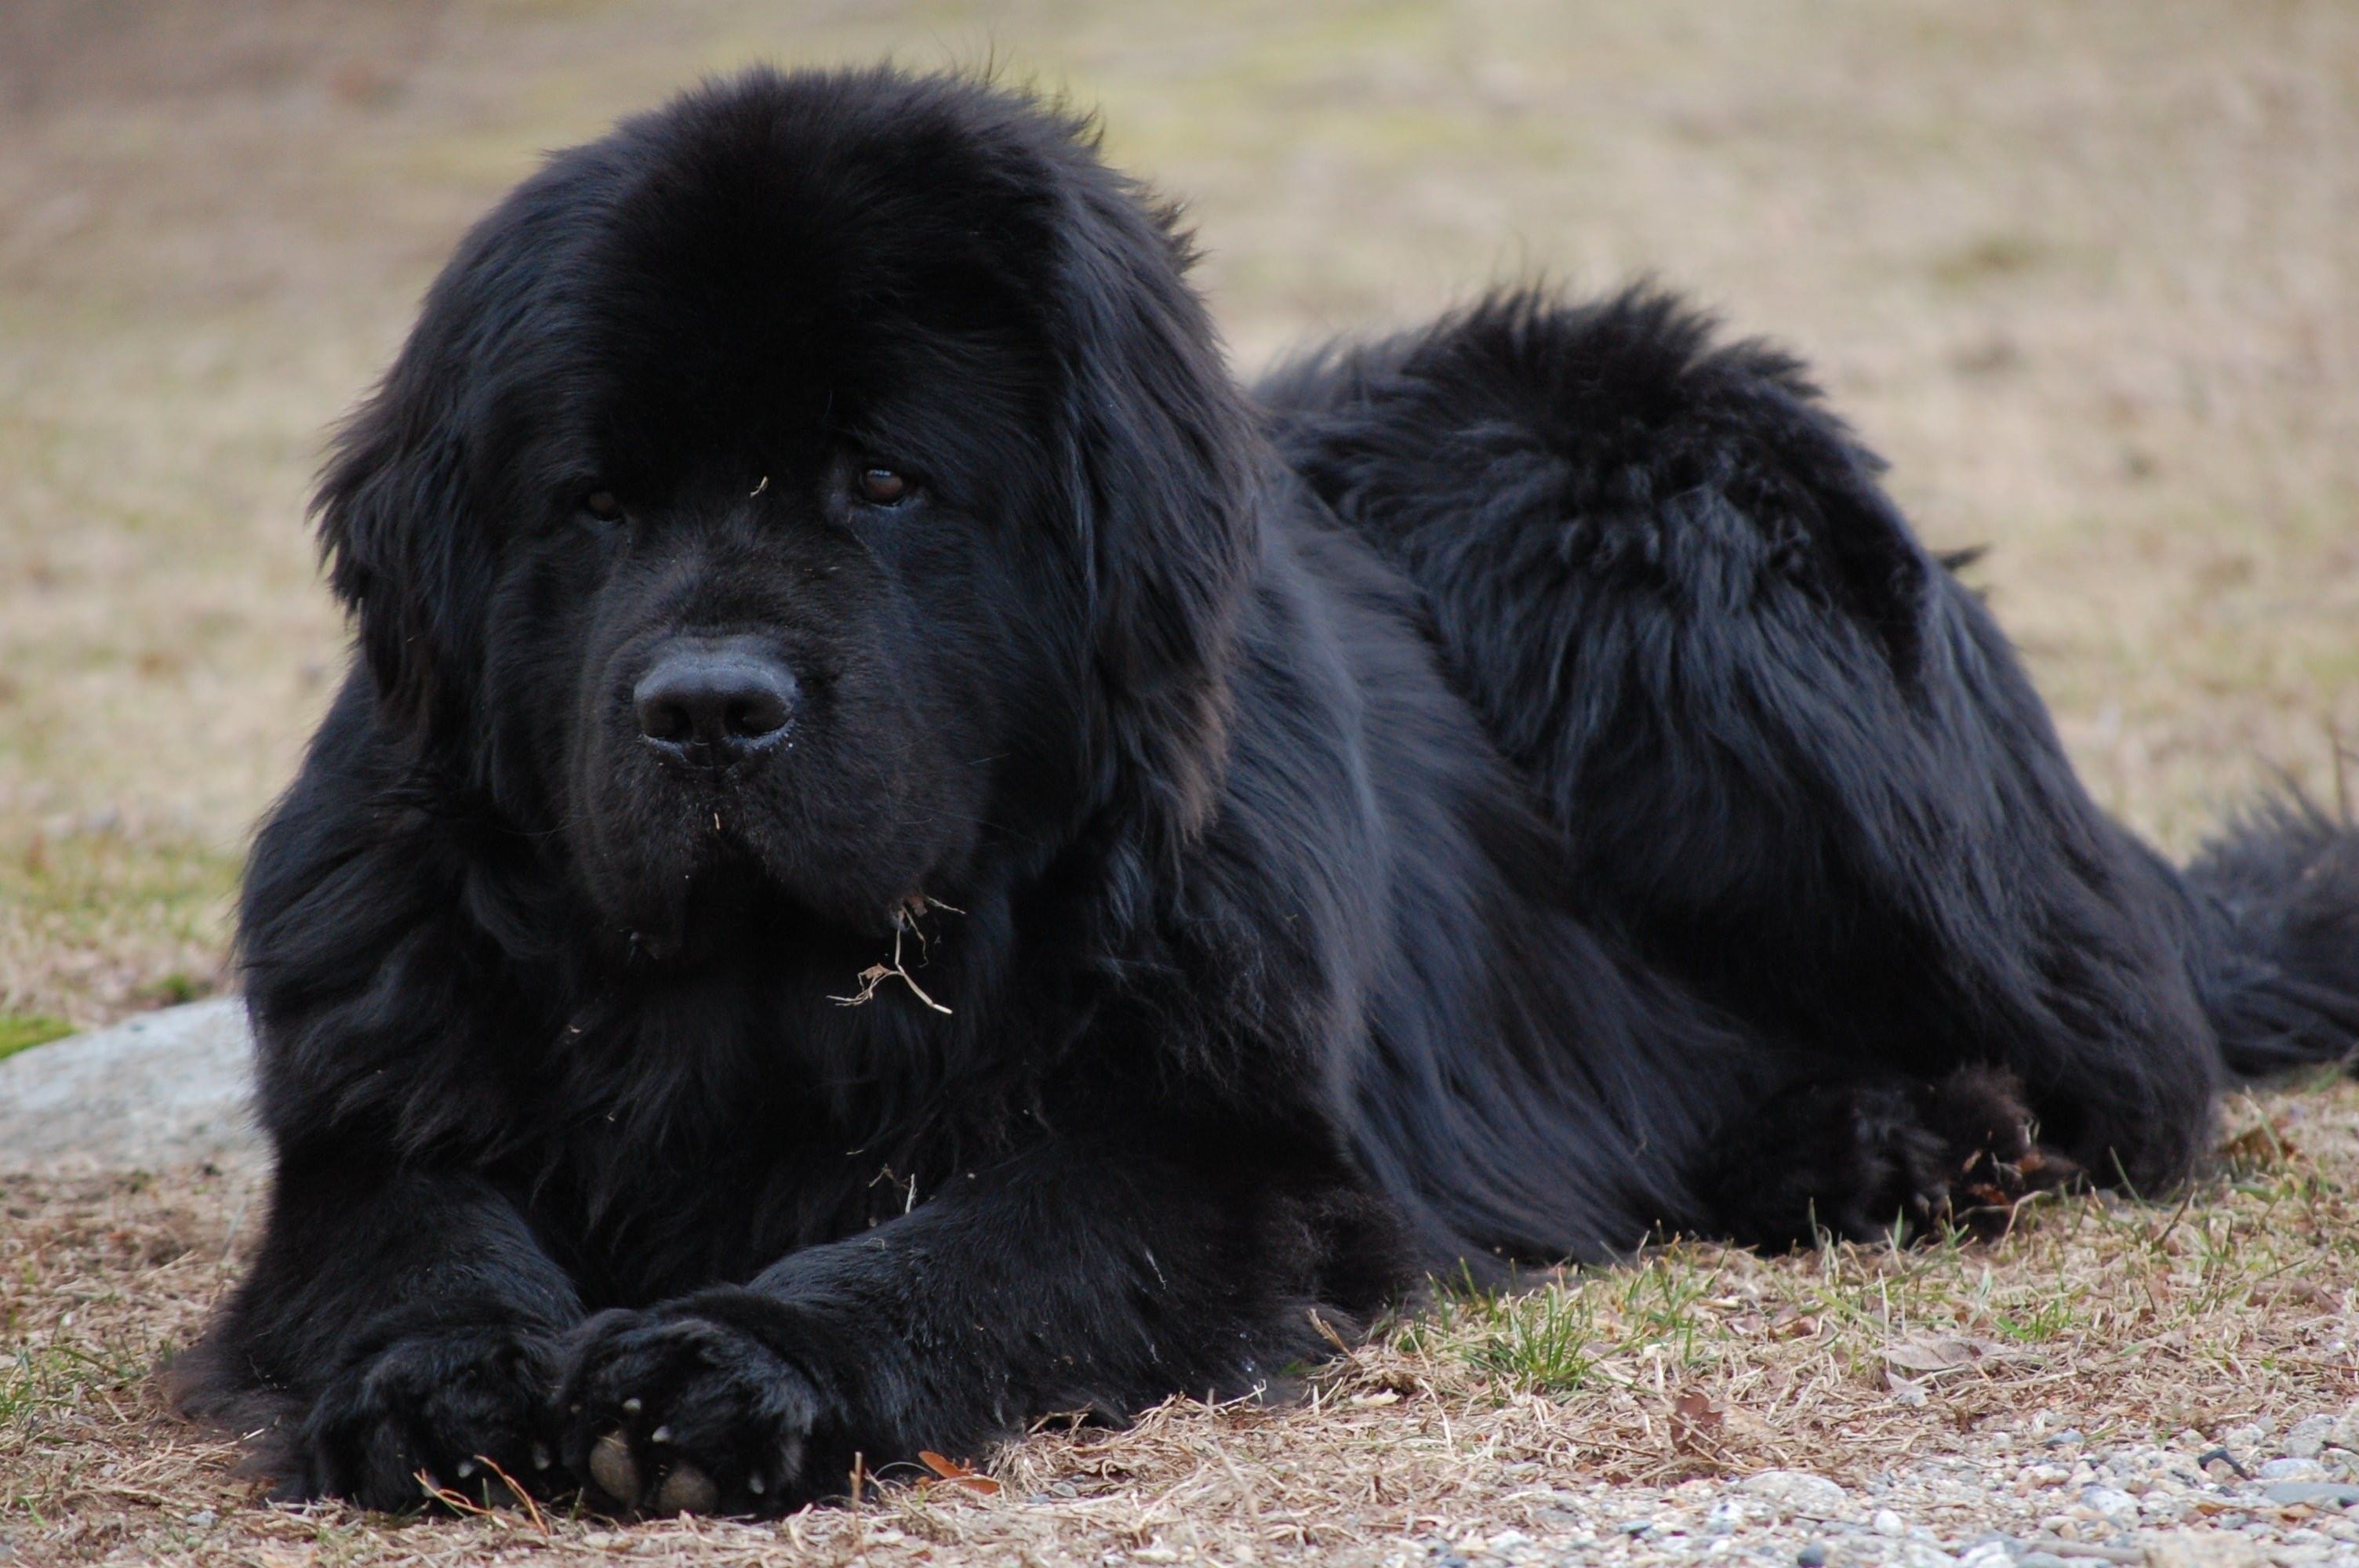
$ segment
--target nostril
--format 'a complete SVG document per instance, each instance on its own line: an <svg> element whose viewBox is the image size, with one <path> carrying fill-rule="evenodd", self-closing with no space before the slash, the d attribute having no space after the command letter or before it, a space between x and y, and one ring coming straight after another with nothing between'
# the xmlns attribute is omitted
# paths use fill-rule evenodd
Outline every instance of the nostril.
<svg viewBox="0 0 2359 1568"><path fill-rule="evenodd" d="M731 736L745 740L756 740L773 734L786 727L789 715L788 707L782 695L766 690L749 694L728 704L725 717L727 731Z"/></svg>
<svg viewBox="0 0 2359 1568"><path fill-rule="evenodd" d="M684 742L693 736L693 720L687 707L679 702L659 697L651 701L642 699L637 708L642 733L647 739L669 742Z"/></svg>

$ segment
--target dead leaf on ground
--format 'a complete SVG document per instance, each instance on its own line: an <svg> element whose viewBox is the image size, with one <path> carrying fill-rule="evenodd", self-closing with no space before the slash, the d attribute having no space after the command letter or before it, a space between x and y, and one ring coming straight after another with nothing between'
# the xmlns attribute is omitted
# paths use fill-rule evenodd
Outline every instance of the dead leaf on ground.
<svg viewBox="0 0 2359 1568"><path fill-rule="evenodd" d="M1680 1393L1672 1403L1671 1437L1675 1451L1717 1456L1723 1452L1720 1441L1725 1416L1708 1396L1695 1390Z"/></svg>
<svg viewBox="0 0 2359 1568"><path fill-rule="evenodd" d="M1921 1378L1958 1370L1989 1361L2018 1358L2018 1354L1993 1341L1959 1336L1938 1336L1905 1340L1886 1346L1880 1354L1888 1369Z"/></svg>
<svg viewBox="0 0 2359 1568"><path fill-rule="evenodd" d="M920 1483L928 1487L945 1483L984 1496L995 1496L1001 1489L1001 1482L975 1471L972 1467L930 1450L919 1452L919 1458L933 1474L934 1479Z"/></svg>

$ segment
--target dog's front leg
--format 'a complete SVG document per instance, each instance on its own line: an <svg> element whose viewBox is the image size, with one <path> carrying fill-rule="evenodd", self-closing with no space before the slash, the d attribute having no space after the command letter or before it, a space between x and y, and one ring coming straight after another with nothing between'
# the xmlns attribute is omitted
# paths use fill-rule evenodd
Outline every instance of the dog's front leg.
<svg viewBox="0 0 2359 1568"><path fill-rule="evenodd" d="M958 1173L906 1215L862 1235L793 1253L745 1286L706 1290L645 1311L611 1312L588 1321L572 1339L560 1397L568 1459L601 1503L627 1510L768 1513L848 1491L856 1466L874 1476L930 1449L964 1456L1045 1415L1076 1410L1120 1420L1170 1394L1232 1398L1268 1385L1331 1347L1332 1329L1377 1305L1401 1277L1382 1213L1334 1168L1282 1163L1207 1140L1192 1149L1102 1134L1091 1142L1052 1140L993 1169Z"/></svg>
<svg viewBox="0 0 2359 1568"><path fill-rule="evenodd" d="M560 1336L582 1317L575 1287L507 1196L478 1174L380 1164L348 1148L332 1159L292 1153L281 1161L268 1227L252 1271L207 1338L173 1369L187 1407L241 1422L258 1420L282 1500L342 1496L383 1510L419 1508L429 1499L423 1482L498 1503L511 1497L498 1472L527 1492L560 1484L549 1411Z"/></svg>

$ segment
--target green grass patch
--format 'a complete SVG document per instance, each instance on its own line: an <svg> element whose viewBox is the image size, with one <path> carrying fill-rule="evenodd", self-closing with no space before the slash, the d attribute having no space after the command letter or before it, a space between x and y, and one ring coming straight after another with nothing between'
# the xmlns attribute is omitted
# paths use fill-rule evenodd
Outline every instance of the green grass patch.
<svg viewBox="0 0 2359 1568"><path fill-rule="evenodd" d="M127 1390L147 1375L152 1365L147 1357L114 1346L54 1343L39 1347L25 1346L0 1357L0 1431L20 1423L39 1411L76 1404L86 1390L117 1391Z"/></svg>
<svg viewBox="0 0 2359 1568"><path fill-rule="evenodd" d="M1566 1393L1591 1385L1603 1362L1647 1354L1680 1368L1693 1368L1712 1359L1720 1326L1701 1306L1720 1279L1713 1266L1673 1248L1625 1267L1574 1271L1535 1290L1492 1290L1466 1281L1438 1294L1428 1312L1404 1326L1398 1343L1406 1350L1449 1355L1507 1388L1542 1393Z"/></svg>
<svg viewBox="0 0 2359 1568"><path fill-rule="evenodd" d="M64 1020L50 1014L0 1012L0 1059L73 1033L71 1026Z"/></svg>

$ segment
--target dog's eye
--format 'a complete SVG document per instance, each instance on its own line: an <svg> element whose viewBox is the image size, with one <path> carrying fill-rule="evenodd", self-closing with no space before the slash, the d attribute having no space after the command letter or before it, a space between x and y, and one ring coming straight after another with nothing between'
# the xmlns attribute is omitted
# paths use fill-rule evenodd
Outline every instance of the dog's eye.
<svg viewBox="0 0 2359 1568"><path fill-rule="evenodd" d="M619 499L612 491L597 490L588 493L582 501L582 510L592 518L602 523L620 522L625 513Z"/></svg>
<svg viewBox="0 0 2359 1568"><path fill-rule="evenodd" d="M855 487L860 499L868 504L881 506L894 506L909 498L914 488L906 477L893 469L880 466L864 468L858 475Z"/></svg>

